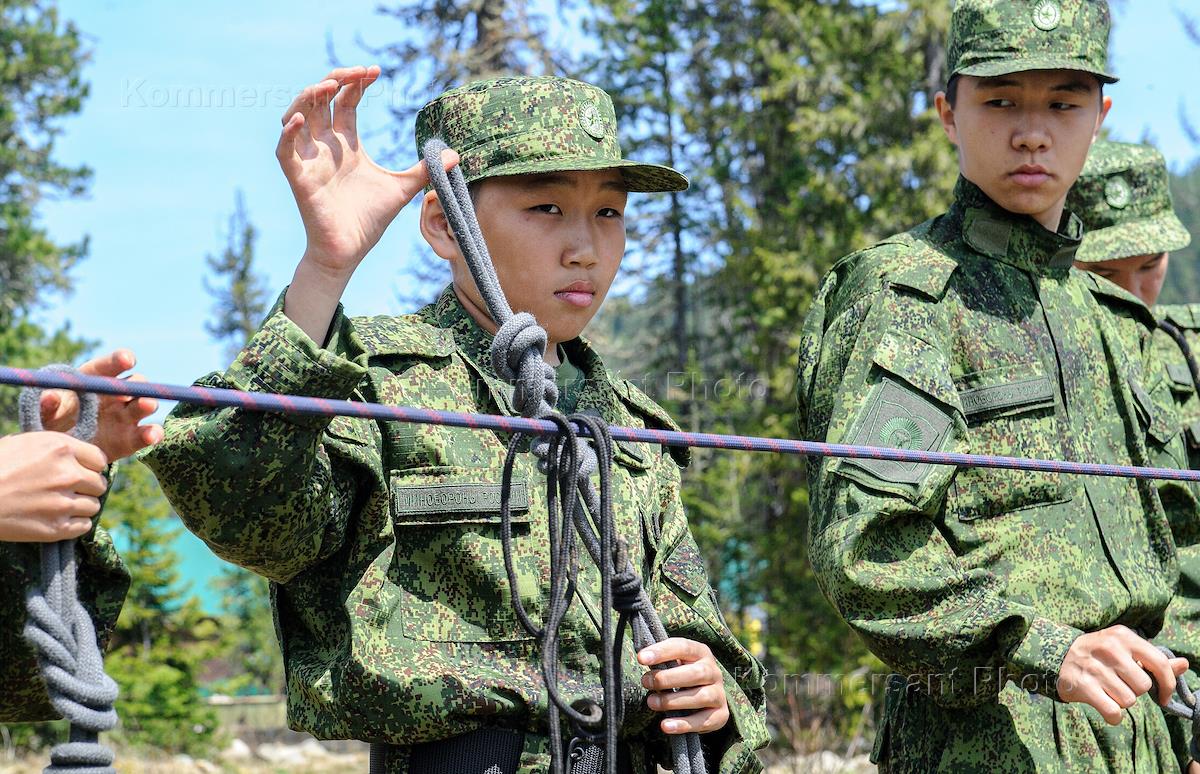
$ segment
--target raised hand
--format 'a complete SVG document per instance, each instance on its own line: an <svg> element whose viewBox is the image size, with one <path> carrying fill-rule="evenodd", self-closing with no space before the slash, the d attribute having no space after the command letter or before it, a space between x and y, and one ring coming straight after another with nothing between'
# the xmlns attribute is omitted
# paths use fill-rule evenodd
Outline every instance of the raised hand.
<svg viewBox="0 0 1200 774"><path fill-rule="evenodd" d="M351 274L403 207L420 193L429 181L422 162L402 171L390 171L375 163L362 147L357 133L356 112L364 93L380 75L379 66L335 68L323 80L304 89L285 112L277 156L298 205L308 240L305 258L333 275ZM447 169L458 159L450 153Z"/></svg>
<svg viewBox="0 0 1200 774"><path fill-rule="evenodd" d="M357 133L356 112L366 89L380 76L379 66L334 69L325 79L304 89L284 114L282 131L276 154L298 206L307 236L307 246L285 298L284 313L318 344L324 341L332 315L352 274L402 208L422 191L429 179L421 161L404 171L390 171L375 163L363 149ZM459 161L455 152L444 152L442 160L448 170Z"/></svg>
<svg viewBox="0 0 1200 774"><path fill-rule="evenodd" d="M139 424L156 411L159 404L154 399L120 396L100 395L97 433L92 442L112 461L126 457L162 439L163 433L162 426L155 424ZM69 432L78 420L79 402L77 395L70 390L46 390L42 395L40 404L43 428L50 431ZM128 350L120 349L90 360L79 367L80 372L94 376L117 377L136 366L136 357ZM145 377L138 373L128 377L129 381L145 381Z"/></svg>

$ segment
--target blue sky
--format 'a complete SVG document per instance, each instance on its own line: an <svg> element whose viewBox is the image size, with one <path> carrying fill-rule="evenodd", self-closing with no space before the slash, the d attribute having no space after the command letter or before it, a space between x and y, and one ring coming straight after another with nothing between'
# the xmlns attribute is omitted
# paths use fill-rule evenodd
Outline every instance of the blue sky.
<svg viewBox="0 0 1200 774"><path fill-rule="evenodd" d="M209 340L202 325L210 317L211 301L204 290L205 256L220 249L237 187L242 189L251 219L260 232L256 258L274 293L288 282L304 247L303 232L288 189L273 156L282 114L297 90L328 72L327 37L345 61L369 63L355 37L380 45L405 34L397 21L374 14L375 3L334 4L315 0L258 3L215 0L200 4L141 0L60 0L61 13L88 34L93 57L84 74L92 89L82 115L66 122L57 150L61 162L90 165L96 174L88 198L43 205L44 224L62 242L90 235L92 252L74 273L76 290L68 299L51 298L42 318L50 326L69 319L77 333L100 342L101 351L124 345L138 353L143 371L155 381L182 384L223 365L220 347ZM1129 0L1117 15L1113 67L1123 80L1109 91L1116 103L1109 123L1117 140L1156 140L1174 168L1188 164L1198 155L1181 130L1176 113L1195 85L1189 75L1200 69L1200 49L1189 44L1173 12L1180 0ZM353 313L402 312L396 299L419 241L411 208L405 210L356 274L343 300ZM407 101L381 82L359 112L367 150L379 154L391 147L389 103ZM201 587L217 566L202 544L189 535L179 542L185 573ZM1200 96L1193 96L1190 114L1200 126Z"/></svg>

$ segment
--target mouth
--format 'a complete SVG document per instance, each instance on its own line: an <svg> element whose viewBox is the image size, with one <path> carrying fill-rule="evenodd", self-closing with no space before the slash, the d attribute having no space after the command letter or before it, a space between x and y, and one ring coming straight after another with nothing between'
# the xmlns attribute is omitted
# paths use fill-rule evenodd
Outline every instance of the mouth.
<svg viewBox="0 0 1200 774"><path fill-rule="evenodd" d="M578 308L585 308L591 305L595 298L595 287L591 282L583 281L576 281L565 287L555 291L554 295L559 299Z"/></svg>
<svg viewBox="0 0 1200 774"><path fill-rule="evenodd" d="M1026 188L1039 188L1054 177L1045 167L1038 165L1026 164L1010 172L1008 176L1018 186Z"/></svg>

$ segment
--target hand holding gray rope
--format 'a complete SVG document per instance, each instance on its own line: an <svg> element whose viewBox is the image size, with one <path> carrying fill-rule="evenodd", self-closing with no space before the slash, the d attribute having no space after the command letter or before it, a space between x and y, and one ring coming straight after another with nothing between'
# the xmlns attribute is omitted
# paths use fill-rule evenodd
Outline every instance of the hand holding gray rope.
<svg viewBox="0 0 1200 774"><path fill-rule="evenodd" d="M612 457L612 442L605 423L581 414L566 418L554 411L558 396L554 370L544 359L548 336L529 312L513 313L500 285L475 215L463 173L456 167L448 175L440 161L446 143L434 137L422 148L429 177L492 320L499 326L490 352L496 374L514 384L513 405L523 417L551 419L562 431L552 438L535 438L531 448L547 478L551 533L551 596L544 628L536 627L526 614L517 596L509 549L511 530L506 528L506 560L515 608L525 627L543 642L543 671L551 701L552 771L562 773L559 711L568 716L576 732L572 753L581 735L593 740L603 739L605 768L609 774L616 774L617 739L621 720L620 650L624 626L630 625L636 650L666 639L667 634L640 579L616 535L608 494L608 472ZM604 706L569 706L557 693L557 629L574 593L576 535L583 543L602 576L602 646ZM705 774L706 766L698 734L670 736L676 774ZM517 433L509 447L502 493L502 511L507 512L507 494L515 454L526 439ZM595 449L576 434L572 422L589 429ZM593 489L589 477L600 471L600 495ZM616 602L620 617L615 633L610 618ZM598 536L587 515L601 528ZM587 509L576 507L581 497ZM563 501L561 515L557 503Z"/></svg>
<svg viewBox="0 0 1200 774"><path fill-rule="evenodd" d="M45 769L46 774L115 774L112 751L98 742L98 734L116 727L117 717L113 704L117 697L117 686L104 671L102 657L91 618L78 599L76 579L76 540L42 544L41 555L41 581L28 592L26 602L28 617L22 636L35 648L52 705L70 724L70 740L51 749L51 766ZM41 389L25 388L20 395L19 406L22 431L35 432L42 429L40 403ZM94 394L80 394L80 417L71 435L89 442L97 432L98 400ZM44 370L73 371L68 365L53 365Z"/></svg>

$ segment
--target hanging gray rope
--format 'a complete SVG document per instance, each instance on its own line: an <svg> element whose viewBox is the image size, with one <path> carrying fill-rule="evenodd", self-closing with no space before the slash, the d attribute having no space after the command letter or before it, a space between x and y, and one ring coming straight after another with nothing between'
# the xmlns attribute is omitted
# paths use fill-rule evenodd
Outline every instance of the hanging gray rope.
<svg viewBox="0 0 1200 774"><path fill-rule="evenodd" d="M466 182L458 166L446 174L440 157L447 145L434 137L422 149L429 177L492 320L499 325L491 349L492 365L500 377L514 384L513 406L523 417L548 419L558 417L565 427L563 435L535 439L531 447L552 488L563 485L563 519L571 523L602 575L605 622L615 605L621 617L614 640L610 625L602 624L604 676L605 684L605 707L574 708L559 699L556 688L557 664L556 640L556 630L565 608L574 592L574 575L551 591L550 609L556 612L554 624L538 630L525 615L514 592L514 602L524 623L543 640L543 670L551 700L552 770L557 774L563 771L556 718L559 710L568 716L580 732L594 740L603 737L605 768L609 774L616 774L617 733L620 721L620 663L621 631L628 622L637 651L664 640L668 636L637 573L616 534L613 522L607 517L607 475L601 476L602 492L598 496L589 479L592 473L606 470L611 461L611 439L606 444L596 433L608 438L605 424L586 417L571 417L571 421L589 424L604 465L591 445L576 435L555 409L558 396L554 369L543 358L549 338L531 313L513 313L501 287L474 212ZM698 733L670 736L675 774L703 774L707 771ZM573 507L579 497L602 531L597 535L582 508ZM552 534L560 532L551 513Z"/></svg>
<svg viewBox="0 0 1200 774"><path fill-rule="evenodd" d="M44 770L47 774L115 774L112 751L98 742L99 733L115 728L118 718L113 706L117 696L117 686L104 671L102 657L91 618L78 599L76 577L76 539L41 545L41 580L26 594L27 620L22 636L35 648L52 705L70 724L69 742L51 748L51 765ZM96 434L98 419L98 400L94 394L81 393L79 418L71 434L83 441L90 441ZM41 389L27 388L21 391L19 402L20 422L23 432L42 431L40 405ZM45 370L74 371L67 365L51 365Z"/></svg>

